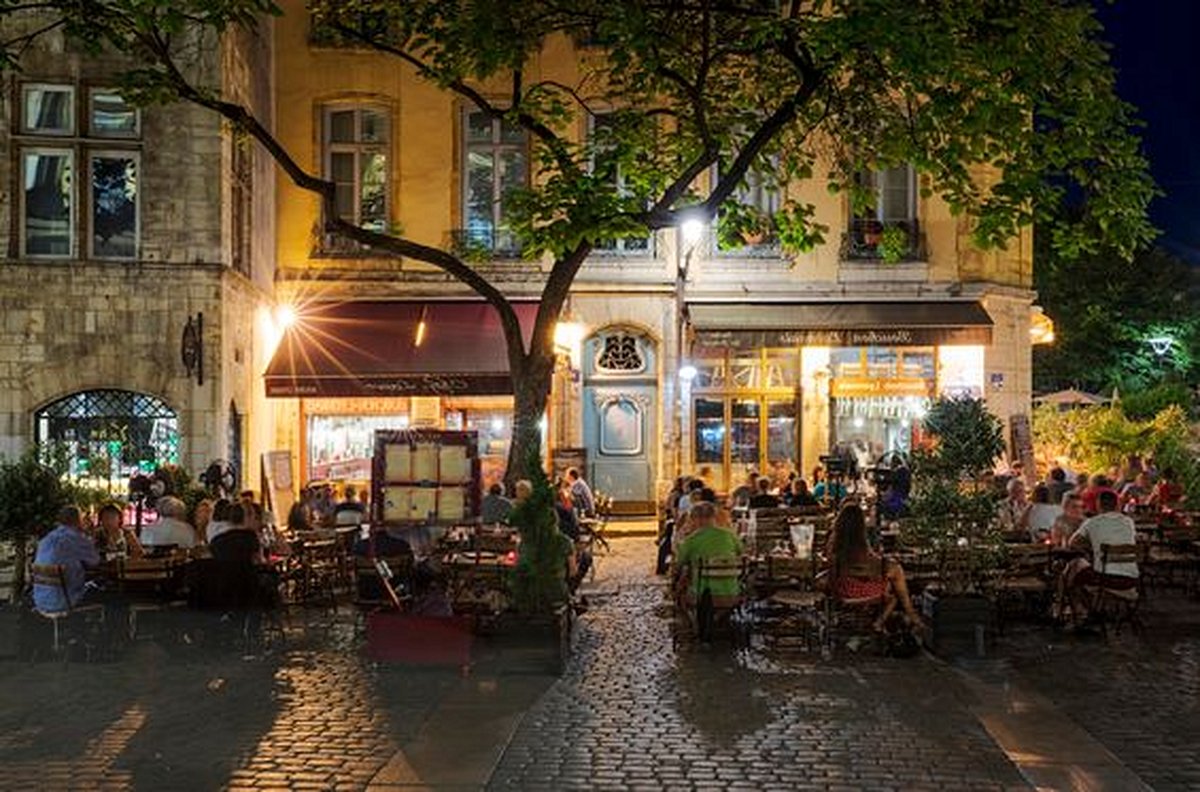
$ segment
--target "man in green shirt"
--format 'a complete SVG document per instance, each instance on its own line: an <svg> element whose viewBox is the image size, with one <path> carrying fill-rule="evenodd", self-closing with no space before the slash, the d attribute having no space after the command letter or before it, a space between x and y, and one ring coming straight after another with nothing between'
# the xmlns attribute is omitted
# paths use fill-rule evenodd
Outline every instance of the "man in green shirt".
<svg viewBox="0 0 1200 792"><path fill-rule="evenodd" d="M740 580L735 570L740 564L743 546L733 531L716 525L717 513L714 504L702 502L693 506L689 518L695 527L688 537L680 544L676 556L676 579L677 587L682 584L682 575L686 569L689 583L688 590L689 599L696 602L705 588L712 593L714 604L719 607L733 604L740 594ZM703 579L700 578L701 566L705 567Z"/></svg>

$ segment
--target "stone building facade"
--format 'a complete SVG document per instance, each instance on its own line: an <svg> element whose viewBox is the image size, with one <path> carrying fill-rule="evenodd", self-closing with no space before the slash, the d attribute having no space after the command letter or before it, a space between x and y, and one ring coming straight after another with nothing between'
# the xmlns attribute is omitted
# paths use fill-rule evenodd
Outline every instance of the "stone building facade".
<svg viewBox="0 0 1200 792"><path fill-rule="evenodd" d="M723 250L710 229L691 240L675 230L593 253L580 272L563 318L562 361L544 431L551 455L584 462L593 484L635 509L653 503L678 473L702 470L721 491L737 486L751 469L782 477L795 469L807 474L834 448L874 459L920 440L920 418L932 397L952 392L981 396L1004 421L1029 412L1031 382L1032 239L1027 231L1001 251L974 249L967 225L940 200L920 198L920 175L904 169L876 174L881 206L873 217L854 217L844 196L831 194L819 180L787 188L816 207L816 221L829 227L828 242L803 256L786 256L766 238ZM505 161L528 167L520 134L475 117L466 103L417 79L412 70L379 53L334 46L315 32L300 2L287 2L275 28L279 138L301 164L344 185L348 212L364 223L402 227L407 238L443 249L465 238L491 248L491 258L475 265L514 300L536 299L546 267L512 255L501 230L472 199L474 169ZM267 376L280 426L293 425L301 478L360 478L368 475L370 429L422 424L477 429L486 455L502 461L511 400L505 393L415 392L412 377L396 371L393 394L326 392L317 380L350 377L332 360L307 381L278 359ZM380 335L412 336L428 324L427 346L440 343L430 307L478 300L462 285L419 261L386 258L319 238L319 207L313 195L281 182L277 232L278 300L298 307L345 306L341 322L359 321L357 303L393 304L397 317ZM575 83L580 53L564 38L551 40L525 79ZM886 227L901 233L904 250L898 262L881 256L879 232ZM481 90L500 99L506 87L482 85ZM499 183L505 176L498 169L477 183ZM676 276L686 262L689 276L681 285ZM445 347L443 360L459 354Z"/></svg>
<svg viewBox="0 0 1200 792"><path fill-rule="evenodd" d="M273 166L256 151L236 152L237 143L211 112L186 104L137 109L123 102L115 88L115 74L128 65L116 57L81 55L54 34L42 36L22 57L22 71L7 73L0 88L0 360L0 454L15 455L37 440L61 443L72 458L72 473L121 490L131 471L173 461L197 472L217 458L235 462L243 471L272 437L263 400L256 362L265 356L259 318L269 315L273 286ZM270 121L270 30L196 48L204 57L189 65L197 82L218 84L258 106ZM189 365L184 364L185 330L190 337Z"/></svg>

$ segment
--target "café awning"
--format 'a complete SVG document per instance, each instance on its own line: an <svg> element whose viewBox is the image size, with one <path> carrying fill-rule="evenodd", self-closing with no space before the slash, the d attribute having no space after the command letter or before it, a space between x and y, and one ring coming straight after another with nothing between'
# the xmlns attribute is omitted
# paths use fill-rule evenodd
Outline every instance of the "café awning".
<svg viewBox="0 0 1200 792"><path fill-rule="evenodd" d="M761 347L986 345L991 343L993 320L977 301L952 301L849 302L743 303L688 303L688 310L696 347L707 349L753 350Z"/></svg>
<svg viewBox="0 0 1200 792"><path fill-rule="evenodd" d="M388 301L315 303L296 309L296 319L286 330L264 376L267 397L317 397L498 395L512 394L505 339L499 318L492 306L481 301L431 302ZM530 336L538 307L536 303L513 303L527 343Z"/></svg>

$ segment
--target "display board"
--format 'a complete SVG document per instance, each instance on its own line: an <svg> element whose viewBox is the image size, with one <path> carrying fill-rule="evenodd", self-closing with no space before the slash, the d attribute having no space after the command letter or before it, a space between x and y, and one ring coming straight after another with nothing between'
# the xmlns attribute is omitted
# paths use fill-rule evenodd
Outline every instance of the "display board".
<svg viewBox="0 0 1200 792"><path fill-rule="evenodd" d="M287 450L276 450L262 453L261 462L263 487L262 498L273 514L277 524L285 524L296 497L292 473L292 452Z"/></svg>
<svg viewBox="0 0 1200 792"><path fill-rule="evenodd" d="M375 449L372 471L372 522L379 525L452 524L471 520L478 515L481 491L477 432L471 431L446 431L418 429L400 431L380 430L375 433Z"/></svg>
<svg viewBox="0 0 1200 792"><path fill-rule="evenodd" d="M1031 424L1029 416L1025 414L1015 414L1010 417L1011 449L1013 461L1020 461L1024 469L1024 475L1027 485L1035 480L1037 474L1034 453Z"/></svg>

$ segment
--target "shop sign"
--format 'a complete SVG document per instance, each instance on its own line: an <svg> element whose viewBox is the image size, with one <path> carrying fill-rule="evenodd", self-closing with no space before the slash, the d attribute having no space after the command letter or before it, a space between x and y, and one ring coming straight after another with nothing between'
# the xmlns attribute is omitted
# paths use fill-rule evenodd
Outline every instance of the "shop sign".
<svg viewBox="0 0 1200 792"><path fill-rule="evenodd" d="M512 393L511 378L506 374L413 374L407 375L364 377L268 377L266 381L266 396L273 397L446 396L459 395L504 395Z"/></svg>
<svg viewBox="0 0 1200 792"><path fill-rule="evenodd" d="M930 382L922 379L838 378L830 382L830 395L835 398L846 398L880 396L909 396L928 397L931 392Z"/></svg>
<svg viewBox="0 0 1200 792"><path fill-rule="evenodd" d="M752 350L764 347L791 347L814 346L844 347L879 346L893 347L959 344L991 344L991 327L959 327L904 327L869 329L795 329L752 331L732 330L696 330L694 337L696 347L708 349Z"/></svg>

